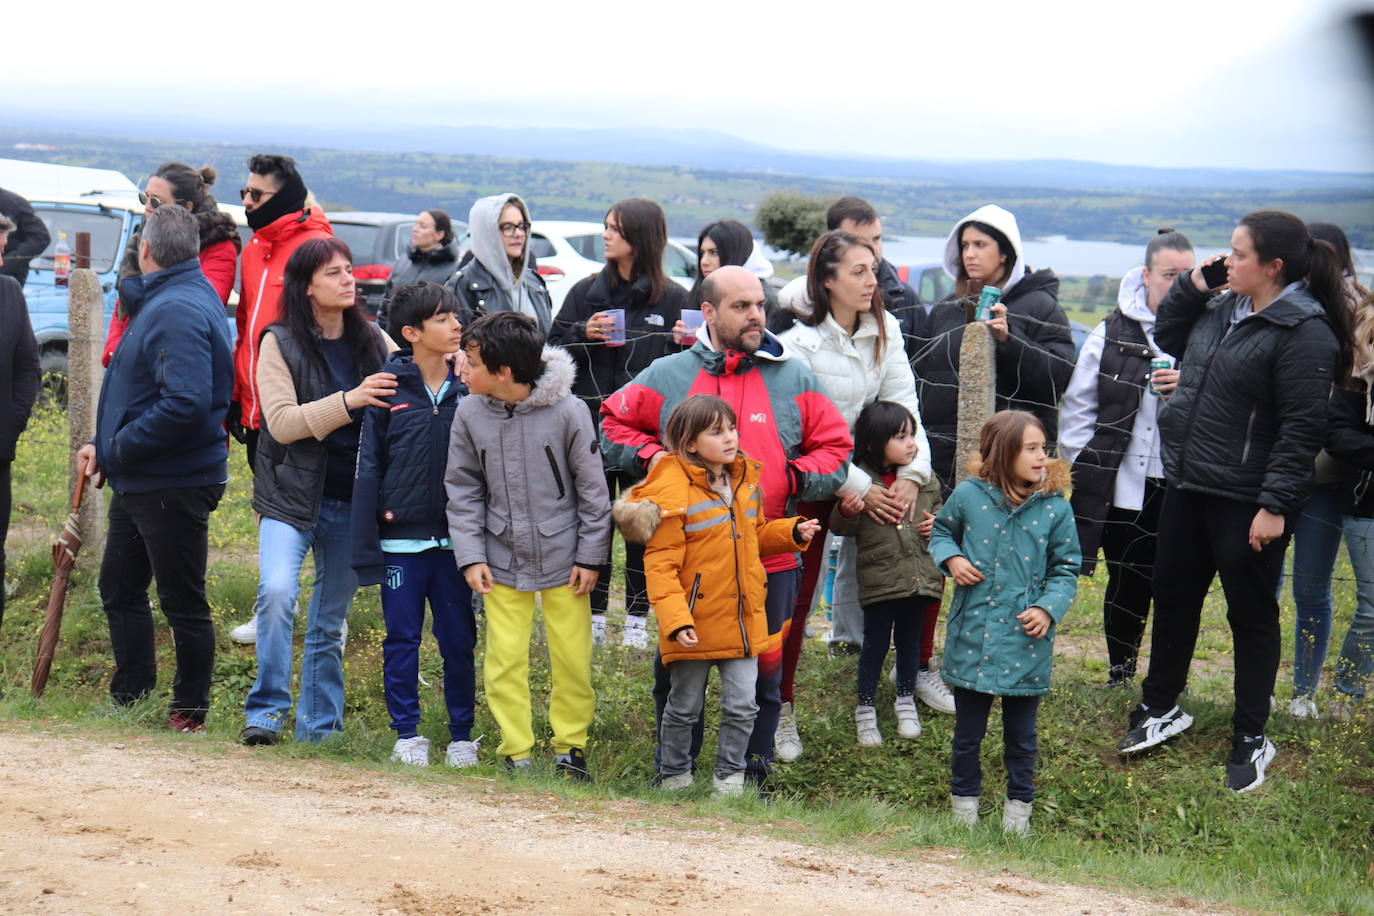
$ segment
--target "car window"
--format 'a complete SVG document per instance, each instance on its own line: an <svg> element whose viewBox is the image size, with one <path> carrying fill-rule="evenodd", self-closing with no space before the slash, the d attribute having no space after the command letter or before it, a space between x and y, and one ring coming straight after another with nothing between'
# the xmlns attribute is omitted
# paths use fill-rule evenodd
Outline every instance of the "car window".
<svg viewBox="0 0 1374 916"><path fill-rule="evenodd" d="M683 251L672 245L667 245L664 250L663 265L665 275L671 277L690 278L694 276L694 264Z"/></svg>
<svg viewBox="0 0 1374 916"><path fill-rule="evenodd" d="M354 266L375 263L377 241L382 228L375 225L338 222L332 222L334 236L345 242L352 253ZM390 266L396 260L396 256L392 256L385 266Z"/></svg>
<svg viewBox="0 0 1374 916"><path fill-rule="evenodd" d="M410 245L411 231L415 221L411 220L396 224L394 231L394 253L392 257L393 261L399 258L408 251Z"/></svg>
<svg viewBox="0 0 1374 916"><path fill-rule="evenodd" d="M552 242L544 236L537 234L532 234L529 243L529 252L536 259L552 257L556 255L556 250Z"/></svg>
<svg viewBox="0 0 1374 916"><path fill-rule="evenodd" d="M566 240L577 253L583 257L604 264L604 240L599 233L585 235L567 236Z"/></svg>
<svg viewBox="0 0 1374 916"><path fill-rule="evenodd" d="M91 268L98 273L108 272L118 264L122 254L120 247L124 223L124 211L94 211L70 210L36 204L34 210L47 227L50 237L49 245L42 253L32 259L31 266L35 268L51 269L53 265L53 252L59 240L59 233L65 232L73 255L76 248L76 233L91 232Z"/></svg>
<svg viewBox="0 0 1374 916"><path fill-rule="evenodd" d="M941 268L931 268L922 272L918 292L919 297L925 302L930 303L938 302L946 298L954 292L954 283Z"/></svg>

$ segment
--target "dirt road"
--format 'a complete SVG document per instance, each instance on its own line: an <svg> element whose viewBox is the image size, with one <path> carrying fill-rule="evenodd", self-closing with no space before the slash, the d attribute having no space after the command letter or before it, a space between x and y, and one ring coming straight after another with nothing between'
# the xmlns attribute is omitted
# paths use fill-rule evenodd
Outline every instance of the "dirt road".
<svg viewBox="0 0 1374 916"><path fill-rule="evenodd" d="M1190 912L1082 888L1049 885L1009 874L987 875L956 864L957 854L929 849L906 859L889 859L808 847L717 820L685 817L679 825L664 826L664 810L632 801L574 802L535 792L516 793L497 781L458 778L437 785L398 774L361 773L345 766L209 745L199 735L177 740L43 734L0 727L0 911L18 913L164 913L495 914L532 912L605 915L660 912L799 913L1129 913Z"/></svg>

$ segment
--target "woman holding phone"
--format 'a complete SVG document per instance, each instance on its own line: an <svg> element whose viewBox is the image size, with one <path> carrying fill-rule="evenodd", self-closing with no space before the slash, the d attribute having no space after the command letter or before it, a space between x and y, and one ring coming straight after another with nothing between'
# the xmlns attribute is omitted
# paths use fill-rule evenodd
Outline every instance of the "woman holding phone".
<svg viewBox="0 0 1374 916"><path fill-rule="evenodd" d="M1276 749L1264 733L1279 662L1281 638L1276 592L1292 519L1311 493L1314 458L1327 437L1327 403L1333 382L1350 362L1349 314L1337 254L1327 242L1314 240L1300 218L1280 211L1258 211L1245 216L1231 235L1231 252L1179 277L1159 305L1154 339L1183 365L1176 390L1159 414L1166 482L1154 574L1155 614L1149 670L1118 751L1125 756L1156 746L1190 727L1193 718L1176 704L1186 684L1204 600L1214 577L1220 574L1234 645L1235 710L1225 785L1237 793L1260 786ZM1225 264L1225 292L1215 270Z"/></svg>
<svg viewBox="0 0 1374 916"><path fill-rule="evenodd" d="M578 282L569 291L548 335L548 343L568 349L578 369L573 393L584 400L599 424L601 401L630 381L654 360L678 349L672 336L687 300L687 292L665 277L662 261L667 239L666 218L658 203L640 197L619 201L605 213L603 239L606 265L602 271ZM649 610L644 574L642 545L626 544L625 576L627 617L621 644L637 649L649 646L645 622ZM604 568L592 596L594 641L601 643L605 638L605 616L608 602L610 566ZM606 477L612 496L638 482L612 470Z"/></svg>

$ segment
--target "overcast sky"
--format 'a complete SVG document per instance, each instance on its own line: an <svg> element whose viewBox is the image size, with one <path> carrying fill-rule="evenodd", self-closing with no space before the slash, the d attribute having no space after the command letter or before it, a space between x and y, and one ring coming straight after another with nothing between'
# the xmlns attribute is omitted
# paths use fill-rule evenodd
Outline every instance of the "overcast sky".
<svg viewBox="0 0 1374 916"><path fill-rule="evenodd" d="M60 5L12 4L5 14L6 47L0 63L0 113L20 127L26 110L166 117L170 139L179 120L223 118L237 123L351 125L634 126L708 128L795 150L928 158L1071 158L1146 165L1374 170L1374 86L1344 21L1358 7L1342 0L1112 3L1090 2L733 2L444 2L189 5L76 1Z"/></svg>

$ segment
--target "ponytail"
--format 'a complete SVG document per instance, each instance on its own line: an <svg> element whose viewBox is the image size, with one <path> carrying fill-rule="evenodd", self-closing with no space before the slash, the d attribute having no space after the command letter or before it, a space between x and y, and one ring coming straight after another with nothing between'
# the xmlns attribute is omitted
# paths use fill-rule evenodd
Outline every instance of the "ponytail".
<svg viewBox="0 0 1374 916"><path fill-rule="evenodd" d="M1327 240L1309 240L1310 252L1307 280L1310 291L1322 305L1340 346L1340 362L1336 378L1343 378L1349 371L1352 364L1352 342L1353 334L1348 286L1345 281L1342 260L1334 247Z"/></svg>

